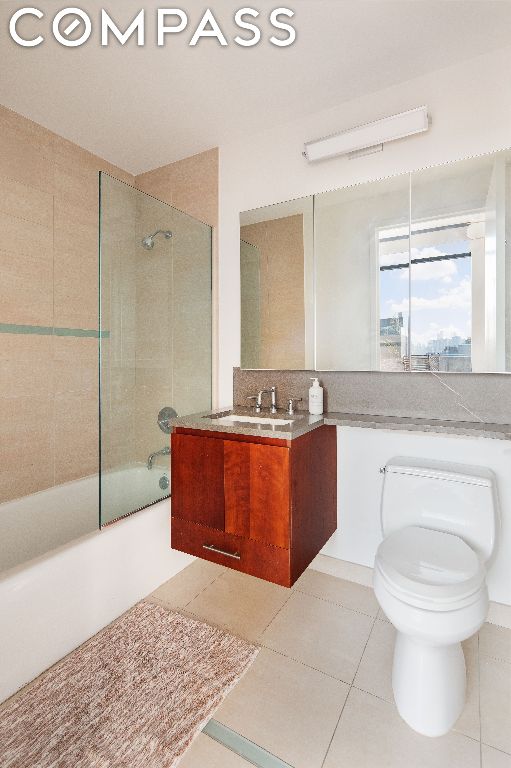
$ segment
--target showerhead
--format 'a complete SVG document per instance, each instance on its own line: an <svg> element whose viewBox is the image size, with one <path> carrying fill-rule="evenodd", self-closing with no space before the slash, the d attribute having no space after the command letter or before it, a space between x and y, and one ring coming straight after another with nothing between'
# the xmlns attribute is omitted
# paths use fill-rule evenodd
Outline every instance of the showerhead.
<svg viewBox="0 0 511 768"><path fill-rule="evenodd" d="M141 241L143 247L147 250L153 250L155 243L155 239L158 234L162 234L168 241L174 234L169 230L166 231L162 230L158 230L151 235L147 236Z"/></svg>

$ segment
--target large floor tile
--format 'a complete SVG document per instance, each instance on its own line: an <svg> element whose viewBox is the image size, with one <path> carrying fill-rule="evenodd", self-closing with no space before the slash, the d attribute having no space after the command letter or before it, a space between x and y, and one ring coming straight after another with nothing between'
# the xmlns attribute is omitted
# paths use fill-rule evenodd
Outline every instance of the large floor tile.
<svg viewBox="0 0 511 768"><path fill-rule="evenodd" d="M187 605L187 611L206 621L225 627L235 633L253 641L258 639L267 626L289 598L291 591L285 588L232 570L226 570L219 577Z"/></svg>
<svg viewBox="0 0 511 768"><path fill-rule="evenodd" d="M479 635L479 645L481 654L491 657L506 661L511 663L511 630L503 627L488 623L485 623L481 629Z"/></svg>
<svg viewBox="0 0 511 768"><path fill-rule="evenodd" d="M505 753L483 744L482 747L482 768L511 768L511 755Z"/></svg>
<svg viewBox="0 0 511 768"><path fill-rule="evenodd" d="M377 620L374 624L372 630L353 683L358 688L393 703L392 680L392 669L395 638L396 633L394 628L390 623Z"/></svg>
<svg viewBox="0 0 511 768"><path fill-rule="evenodd" d="M371 588L311 569L307 569L297 581L294 586L294 590L301 591L319 598L342 605L346 608L363 613L373 617L377 615L379 608L378 603Z"/></svg>
<svg viewBox="0 0 511 768"><path fill-rule="evenodd" d="M169 580L148 596L148 599L162 603L172 608L183 608L196 597L208 586L224 572L225 568L207 561L197 559L192 563Z"/></svg>
<svg viewBox="0 0 511 768"><path fill-rule="evenodd" d="M476 634L462 644L465 658L467 680L466 699L464 710L455 725L454 729L476 740L480 740L480 698L478 638Z"/></svg>
<svg viewBox="0 0 511 768"><path fill-rule="evenodd" d="M511 754L511 665L506 662L492 659L481 654L480 659L480 696L481 718L481 742Z"/></svg>
<svg viewBox="0 0 511 768"><path fill-rule="evenodd" d="M229 695L215 715L216 719L290 764L296 768L320 768L346 698L349 688L343 683L292 660L263 648L250 669Z"/></svg>
<svg viewBox="0 0 511 768"><path fill-rule="evenodd" d="M389 703L352 687L323 768L399 768L406 766L417 768L479 768L480 760L479 743L461 734L452 732L441 738L429 738L416 733L401 720L394 706Z"/></svg>
<svg viewBox="0 0 511 768"><path fill-rule="evenodd" d="M179 763L179 768L249 768L250 764L241 757L204 734L199 734L194 741Z"/></svg>
<svg viewBox="0 0 511 768"><path fill-rule="evenodd" d="M351 683L354 677L372 627L373 619L365 615L348 610L340 606L300 592L295 592L260 638L263 645L345 682Z"/></svg>
<svg viewBox="0 0 511 768"><path fill-rule="evenodd" d="M392 670L395 639L396 632L393 626L389 623L377 620L374 625L354 681L354 686L394 704L392 686ZM456 730L479 741L480 735L479 702L479 685L477 636L463 644L466 662L467 674L467 689L466 704L463 712L455 726Z"/></svg>

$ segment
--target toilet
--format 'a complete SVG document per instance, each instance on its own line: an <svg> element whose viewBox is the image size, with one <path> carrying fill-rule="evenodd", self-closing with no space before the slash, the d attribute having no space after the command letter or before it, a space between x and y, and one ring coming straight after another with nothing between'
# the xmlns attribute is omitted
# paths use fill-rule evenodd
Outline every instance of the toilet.
<svg viewBox="0 0 511 768"><path fill-rule="evenodd" d="M499 512L495 476L489 469L429 460L399 457L389 461L385 467L381 506L382 541L376 553L373 579L375 594L384 613L397 630L394 652L392 683L395 702L400 715L409 726L419 733L433 737L447 733L456 722L465 704L466 680L465 662L461 642L478 631L486 619L488 608L486 572L495 552L498 535Z"/></svg>

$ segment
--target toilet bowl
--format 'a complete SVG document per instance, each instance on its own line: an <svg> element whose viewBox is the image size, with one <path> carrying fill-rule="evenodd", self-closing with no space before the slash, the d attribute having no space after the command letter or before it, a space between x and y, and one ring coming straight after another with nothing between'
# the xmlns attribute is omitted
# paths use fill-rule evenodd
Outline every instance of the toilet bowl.
<svg viewBox="0 0 511 768"><path fill-rule="evenodd" d="M465 703L466 681L465 663L461 642L477 632L487 616L488 602L485 567L494 554L498 515L495 479L488 470L429 461L426 467L415 460L396 459L386 465L382 501L382 529L384 537L376 553L373 579L375 594L382 609L397 631L394 653L392 683L395 702L400 715L413 729L427 736L439 736L448 732L461 714Z"/></svg>

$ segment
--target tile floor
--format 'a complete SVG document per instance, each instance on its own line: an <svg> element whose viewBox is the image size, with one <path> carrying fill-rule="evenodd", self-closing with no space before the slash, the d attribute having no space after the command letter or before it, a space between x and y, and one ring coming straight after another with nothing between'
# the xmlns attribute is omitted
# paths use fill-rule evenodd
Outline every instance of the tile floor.
<svg viewBox="0 0 511 768"><path fill-rule="evenodd" d="M478 635L464 644L468 676L467 705L454 729L444 737L432 739L418 735L402 722L393 705L390 678L394 631L380 611L371 589L309 568L290 590L198 560L153 593L149 599L193 615L258 643L262 647L254 664L217 711L214 718L296 768L496 768L511 768L511 631L487 623ZM180 768L248 768L248 762L202 733L180 763Z"/></svg>

